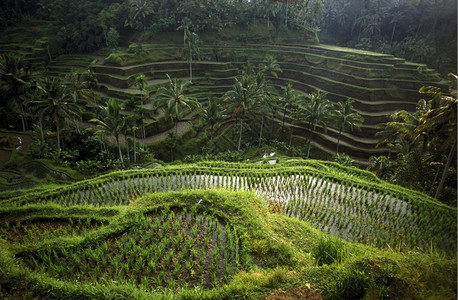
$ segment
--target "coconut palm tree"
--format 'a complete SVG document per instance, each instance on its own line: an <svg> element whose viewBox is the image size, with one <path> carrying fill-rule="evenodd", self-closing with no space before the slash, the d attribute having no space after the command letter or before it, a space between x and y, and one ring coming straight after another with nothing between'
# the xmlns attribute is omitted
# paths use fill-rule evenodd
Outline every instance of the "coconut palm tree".
<svg viewBox="0 0 458 300"><path fill-rule="evenodd" d="M25 131L27 126L26 121L26 114L24 106L24 96L28 88L30 87L33 76L29 68L21 57L15 56L12 54L5 54L0 57L0 89L3 95L8 102L8 106L15 112L18 113L21 119L22 126L22 130Z"/></svg>
<svg viewBox="0 0 458 300"><path fill-rule="evenodd" d="M188 18L186 17L182 19L181 24L176 30L183 30L183 44L185 47L187 38L189 37L191 33L190 29L192 25L192 21Z"/></svg>
<svg viewBox="0 0 458 300"><path fill-rule="evenodd" d="M238 143L237 149L240 150L242 137L243 127L243 123L245 118L247 114L251 109L254 104L262 94L262 89L258 88L258 83L260 83L262 73L257 73L260 74L257 81L255 76L247 74L242 75L236 78L232 89L227 92L226 93L224 98L227 104L228 110L232 112L232 117L239 119L240 125Z"/></svg>
<svg viewBox="0 0 458 300"><path fill-rule="evenodd" d="M142 75L138 75L135 80L135 84L139 89L140 92L141 106L143 109L143 93L145 84L147 81L145 75L141 74ZM144 140L146 138L146 134L145 130L144 121L143 110L141 110L141 121L142 135Z"/></svg>
<svg viewBox="0 0 458 300"><path fill-rule="evenodd" d="M278 78L278 72L282 72L282 70L276 59L271 55L267 55L264 59L263 63L260 64L259 67L262 72L267 75L268 74L270 74L276 78Z"/></svg>
<svg viewBox="0 0 458 300"><path fill-rule="evenodd" d="M58 78L51 79L47 79L41 84L41 88L36 95L36 99L30 102L33 106L34 110L38 112L41 122L49 121L56 127L57 147L58 154L61 149L61 143L60 132L65 123L68 118L72 118L74 120L80 118L81 110L74 100L71 92L63 82Z"/></svg>
<svg viewBox="0 0 458 300"><path fill-rule="evenodd" d="M190 32L189 36L187 37L185 46L183 50L183 54L185 57L189 65L189 70L190 80L188 81L192 82L192 64L193 58L198 58L196 59L200 60L200 47L202 44L202 42L199 36L194 32Z"/></svg>
<svg viewBox="0 0 458 300"><path fill-rule="evenodd" d="M283 91L282 95L279 100L281 106L282 106L283 110L283 114L281 132L283 132L287 112L295 107L297 100L298 96L296 91L293 89L291 84L289 84L285 87L283 87Z"/></svg>
<svg viewBox="0 0 458 300"><path fill-rule="evenodd" d="M183 109L188 108L186 109L196 110L200 108L200 103L193 97L185 95L187 87L191 84L189 81L179 81L175 78L172 79L167 73L167 76L169 81L167 86L160 87L157 92L156 97L155 103L156 107L164 107L168 116L172 117L173 121L175 125L175 140L172 147L174 149L176 145L178 133L178 123L180 120Z"/></svg>
<svg viewBox="0 0 458 300"><path fill-rule="evenodd" d="M422 135L427 134L431 135L442 136L442 149L448 152L446 164L434 198L437 199L442 191L445 180L447 176L447 172L453 159L456 154L457 132L457 107L458 103L456 98L447 96L442 96L441 92L435 88L431 88L431 93L435 93L436 102L435 104L433 99L432 107L420 118L420 121L414 133Z"/></svg>
<svg viewBox="0 0 458 300"><path fill-rule="evenodd" d="M153 2L148 0L128 0L127 2L129 13L124 25L135 29L138 25L142 26L144 32L146 29L146 18L154 12Z"/></svg>
<svg viewBox="0 0 458 300"><path fill-rule="evenodd" d="M124 120L121 114L121 106L116 99L109 99L107 102L107 106L102 108L102 115L103 115L101 119L96 118L89 120L94 123L95 123L100 132L107 136L109 135L114 136L117 145L119 157L123 168L125 167L120 145L119 137L123 131L124 125Z"/></svg>
<svg viewBox="0 0 458 300"><path fill-rule="evenodd" d="M203 109L202 119L208 124L210 125L210 140L213 140L214 129L216 124L224 119L225 116L223 111L221 108L221 99L219 98L210 98L208 103L205 109Z"/></svg>
<svg viewBox="0 0 458 300"><path fill-rule="evenodd" d="M403 147L397 149L403 149L402 153L405 154L409 153L415 143L419 140L420 135L416 134L415 131L420 121L420 113L411 113L404 110L401 110L390 115L389 117L391 121L376 127L381 130L374 135L381 137L376 146L377 148L381 145L386 144L392 148L393 150L396 146L403 145Z"/></svg>
<svg viewBox="0 0 458 300"><path fill-rule="evenodd" d="M360 129L360 127L364 121L364 119L359 113L355 112L352 105L353 101L349 98L344 102L339 102L335 105L335 109L332 111L332 115L338 127L339 132L338 133L338 137L336 150L336 154L338 153L340 140L342 131L345 131L346 127L353 131L355 129Z"/></svg>
<svg viewBox="0 0 458 300"><path fill-rule="evenodd" d="M308 95L304 98L298 104L298 111L294 114L296 121L305 122L307 125L309 133L308 136L308 140L307 159L310 155L311 141L312 134L316 129L316 125L321 125L326 133L327 129L327 123L330 118L330 113L332 110L332 104L326 98L326 94L321 92L315 92Z"/></svg>
<svg viewBox="0 0 458 300"><path fill-rule="evenodd" d="M64 78L64 83L67 87L75 103L79 100L83 99L87 100L91 98L90 95L90 87L89 83L86 79L87 75L83 74L79 74L75 71L71 71L71 72L67 74Z"/></svg>

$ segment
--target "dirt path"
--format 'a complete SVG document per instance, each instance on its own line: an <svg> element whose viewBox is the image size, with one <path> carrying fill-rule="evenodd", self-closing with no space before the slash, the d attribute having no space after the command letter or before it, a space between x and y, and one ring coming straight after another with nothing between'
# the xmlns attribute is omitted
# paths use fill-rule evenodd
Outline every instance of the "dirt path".
<svg viewBox="0 0 458 300"><path fill-rule="evenodd" d="M173 128L164 132L140 140L138 141L143 145L152 144L160 142L165 140L171 132L175 132L175 127L173 127ZM177 130L178 136L180 136L190 129L191 125L191 123L187 121L181 121L179 122L178 123Z"/></svg>

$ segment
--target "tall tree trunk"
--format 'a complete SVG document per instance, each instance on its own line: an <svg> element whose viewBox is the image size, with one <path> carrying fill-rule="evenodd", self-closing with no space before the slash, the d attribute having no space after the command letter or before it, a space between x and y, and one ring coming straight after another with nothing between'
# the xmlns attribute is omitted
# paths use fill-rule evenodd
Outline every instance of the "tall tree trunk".
<svg viewBox="0 0 458 300"><path fill-rule="evenodd" d="M362 28L362 24L360 24L358 35L358 39L357 39L359 43L361 34Z"/></svg>
<svg viewBox="0 0 458 300"><path fill-rule="evenodd" d="M397 23L398 22L395 22L393 28L390 40L390 45L392 45L394 36Z"/></svg>
<svg viewBox="0 0 458 300"><path fill-rule="evenodd" d="M311 137L313 132L311 128L313 128L312 123L309 123L310 130L309 132L308 141L307 156L305 157L309 158L310 151L311 145Z"/></svg>
<svg viewBox="0 0 458 300"><path fill-rule="evenodd" d="M50 52L49 45L47 45L47 53L49 57L49 61L51 62L52 61L52 57Z"/></svg>
<svg viewBox="0 0 458 300"><path fill-rule="evenodd" d="M258 145L261 146L262 137L264 122L264 117L263 115L261 125L259 138Z"/></svg>
<svg viewBox="0 0 458 300"><path fill-rule="evenodd" d="M122 167L125 168L124 162L121 150L121 148L119 140L119 136L117 134L115 137L118 149L118 152L120 159Z"/></svg>
<svg viewBox="0 0 458 300"><path fill-rule="evenodd" d="M38 123L40 130L41 142L44 143L44 137L43 126L41 121L39 121L39 125Z"/></svg>
<svg viewBox="0 0 458 300"><path fill-rule="evenodd" d="M60 126L58 121L56 121L56 127L57 143L57 149L58 151L61 150L60 134Z"/></svg>
<svg viewBox="0 0 458 300"><path fill-rule="evenodd" d="M282 133L283 131L285 122L287 110L286 111L286 107L284 108L283 117L281 131Z"/></svg>
<svg viewBox="0 0 458 300"><path fill-rule="evenodd" d="M192 56L191 54L190 61L190 81L192 84Z"/></svg>
<svg viewBox="0 0 458 300"><path fill-rule="evenodd" d="M289 26L288 25L288 11L289 1L287 0L286 5L286 10L285 23L285 27Z"/></svg>
<svg viewBox="0 0 458 300"><path fill-rule="evenodd" d="M307 153L306 158L309 158L310 154L311 142L309 139L308 142Z"/></svg>
<svg viewBox="0 0 458 300"><path fill-rule="evenodd" d="M103 32L105 40L106 47L109 47L107 35L106 29L105 28L101 28L103 29Z"/></svg>
<svg viewBox="0 0 458 300"><path fill-rule="evenodd" d="M26 130L25 114L23 106L19 99L19 97L17 97L17 101L20 109L20 114L22 126L22 131L25 132Z"/></svg>
<svg viewBox="0 0 458 300"><path fill-rule="evenodd" d="M135 130L133 130L133 152L134 158L133 156L134 162L135 164L136 160L136 137Z"/></svg>
<svg viewBox="0 0 458 300"><path fill-rule="evenodd" d="M339 148L340 139L341 137L342 127L340 127L339 130L337 143L336 154L338 154Z"/></svg>
<svg viewBox="0 0 458 300"><path fill-rule="evenodd" d="M452 160L455 149L456 144L456 140L453 144L453 145L451 148L448 156L446 165L443 171L441 180L437 189L435 196L435 197L437 200L443 188L444 183L447 176L447 172Z"/></svg>
<svg viewBox="0 0 458 300"><path fill-rule="evenodd" d="M357 17L355 15L354 21L352 25L352 27L351 31L350 36L353 37L354 27L355 29Z"/></svg>
<svg viewBox="0 0 458 300"><path fill-rule="evenodd" d="M239 151L241 147L242 133L243 121L242 117L240 120L240 130L239 135L238 146L237 150Z"/></svg>
<svg viewBox="0 0 458 300"><path fill-rule="evenodd" d="M127 160L130 164L130 153L129 144L128 140L127 133L123 136L125 136L126 146Z"/></svg>
<svg viewBox="0 0 458 300"><path fill-rule="evenodd" d="M141 88L140 92L141 90L141 117L142 127L142 131L143 139L147 138L146 137L146 132L144 124L143 106L143 92Z"/></svg>
<svg viewBox="0 0 458 300"><path fill-rule="evenodd" d="M439 164L433 180L431 183L431 187L428 193L429 196L433 196L432 195L435 184L436 181L439 176L439 174L440 172L443 159L442 157L441 160Z"/></svg>
<svg viewBox="0 0 458 300"><path fill-rule="evenodd" d="M268 12L267 19L267 26L269 29L270 25L270 15Z"/></svg>
<svg viewBox="0 0 458 300"><path fill-rule="evenodd" d="M174 154L174 150L176 146L177 142L178 134L178 118L176 118L175 125L175 133L174 142L171 149L171 159L173 162Z"/></svg>

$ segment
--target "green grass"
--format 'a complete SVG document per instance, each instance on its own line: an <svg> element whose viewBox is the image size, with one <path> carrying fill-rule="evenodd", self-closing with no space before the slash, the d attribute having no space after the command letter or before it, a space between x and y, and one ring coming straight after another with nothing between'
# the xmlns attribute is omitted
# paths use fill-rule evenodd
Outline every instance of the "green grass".
<svg viewBox="0 0 458 300"><path fill-rule="evenodd" d="M86 298L175 299L230 299L236 297L255 299L277 289L300 288L305 290L313 288L329 299L344 299L361 296L372 298L377 295L392 299L404 299L407 295L421 300L434 295L442 299L456 298L456 257L447 257L433 251L416 252L379 249L330 237L313 228L306 222L271 212L262 200L249 192L231 192L227 190L184 190L172 192L162 192L136 197L130 205L107 208L81 206L65 207L47 204L18 207L4 207L0 209L0 221L5 228L0 233L0 294L4 297ZM202 164L215 167L219 165L236 170L274 170L272 166L210 162ZM347 169L331 163L311 162L317 169L338 170L344 175ZM374 182L379 181L368 173L358 171L360 176ZM330 253L338 254L329 260L319 260ZM301 165L300 161L291 161L290 165ZM24 232L35 237L19 236ZM212 261L219 261L213 269ZM167 242L170 246L162 248Z"/></svg>
<svg viewBox="0 0 458 300"><path fill-rule="evenodd" d="M276 166L249 164L202 163L182 166L180 165L150 170L116 172L86 181L82 181L55 189L25 192L2 202L2 206L50 203L67 206L77 205L108 206L127 205L145 193L165 192L180 189L196 189L223 188L236 191L245 190L253 191L262 198L266 205L273 205L284 215L307 221L320 230L331 233L351 241L372 244L383 248L387 246L396 248L428 250L431 245L443 252L452 253L456 250L456 225L454 221L456 217L456 209L450 208L422 194L379 181L370 173L317 161L287 161Z"/></svg>

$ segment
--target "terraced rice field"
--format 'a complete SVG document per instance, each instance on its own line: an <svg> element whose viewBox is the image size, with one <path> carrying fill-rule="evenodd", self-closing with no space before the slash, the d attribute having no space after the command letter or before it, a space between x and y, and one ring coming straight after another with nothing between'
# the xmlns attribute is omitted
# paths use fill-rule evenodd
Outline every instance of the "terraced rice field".
<svg viewBox="0 0 458 300"><path fill-rule="evenodd" d="M337 167L331 163L306 162L292 166L274 167L261 165L246 167L242 164L224 164L224 167L214 166L210 163L136 171L118 172L92 180L72 184L56 190L45 191L33 196L23 195L2 201L2 206L19 206L31 204L56 204L64 206L82 206L108 207L129 205L144 194L181 190L222 188L226 190L237 191L243 190L253 192L260 197L273 211L308 222L319 229L350 241L373 244L377 246L426 251L432 246L445 252L452 253L456 250L456 210L445 206L419 193L382 183L370 173L349 168Z"/></svg>
<svg viewBox="0 0 458 300"><path fill-rule="evenodd" d="M424 85L434 85L446 89L446 85L440 81L438 74L424 65L410 63L398 58L388 55L326 45L295 45L277 44L270 45L248 44L244 46L219 46L217 61L212 47L202 48L202 52L206 60L193 62L193 68L195 77L189 94L196 97L203 103L210 97L220 97L230 89L239 68L248 62L254 65L259 64L267 54L274 55L283 70L278 78L268 78L278 88L291 83L296 90L302 93L309 93L315 91L325 91L332 102L344 101L348 98L354 99L354 107L365 119L362 130L343 134L341 140L341 151L351 155L356 160L367 161L370 156L384 153L386 149L376 149L375 144L379 141L375 137L377 124L387 121L386 115L400 109L414 112L417 101L421 98L417 90ZM173 45L144 45L150 52L154 49L163 56L151 57L148 62L142 61L125 66L118 66L104 62L104 60L93 56L93 63L89 64L90 59L82 57L61 57L48 67L51 73L64 66L70 66L74 60L75 68L82 68L82 62L93 70L98 78L99 84L98 93L104 97L111 97L126 101L133 97L140 100L140 92L134 85L136 75L144 74L148 80L146 88L152 95L163 84L167 74L180 79L188 79L188 66L179 55L181 46ZM333 154L337 140L338 132L331 128L325 133L319 127L312 137L314 146ZM292 125L290 120L286 119L286 125L292 128L296 141L306 141L305 129ZM147 135L154 135L165 132L156 130L156 122L147 120ZM279 122L282 116L278 115L275 119Z"/></svg>
<svg viewBox="0 0 458 300"><path fill-rule="evenodd" d="M138 286L146 290L159 287L167 287L174 289L185 284L189 287L199 286L207 288L215 287L228 282L241 265L240 256L240 239L236 229L214 216L201 212L194 206L189 212L186 208L172 210L168 207L161 211L153 211L135 216L135 225L102 240L94 241L90 247L58 248L45 247L39 250L20 254L27 267L36 272L45 273L54 278L70 281L90 281L97 285L109 282L128 283ZM68 222L66 226L63 221L56 220L10 224L6 224L1 233L1 237L14 242L22 233L27 233L23 239L32 237L36 240L42 238L48 238L70 234L74 236L81 235L84 230L94 229L93 221L87 219L76 223Z"/></svg>

